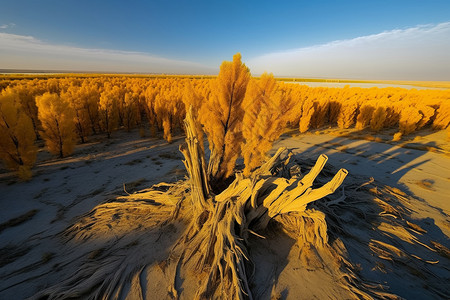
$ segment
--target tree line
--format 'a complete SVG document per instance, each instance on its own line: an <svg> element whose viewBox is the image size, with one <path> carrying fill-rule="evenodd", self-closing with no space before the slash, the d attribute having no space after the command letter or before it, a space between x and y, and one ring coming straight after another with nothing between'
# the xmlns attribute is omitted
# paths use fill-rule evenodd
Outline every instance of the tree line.
<svg viewBox="0 0 450 300"><path fill-rule="evenodd" d="M15 171L21 179L28 180L32 175L31 169L35 162L38 149L35 139L43 139L50 152L61 157L70 155L77 143L85 143L93 135L103 134L109 139L117 129L129 130L138 128L141 135L156 137L160 133L170 143L175 132L182 132L186 111L191 107L202 131L207 135L211 152L208 168L212 180L221 181L232 174L237 158L242 157L245 165L244 174L248 174L264 160L272 145L286 129L298 128L301 133L325 127L353 128L375 132L390 128L399 128L394 136L395 140L426 127L450 130L450 90L422 90L395 88L366 88L348 87L340 88L310 87L298 84L279 82L270 74L265 73L259 78L252 77L249 69L242 63L240 54L236 54L231 61L222 62L217 78L186 77L158 78L107 76L26 79L2 81L0 85L0 158L8 169Z"/></svg>

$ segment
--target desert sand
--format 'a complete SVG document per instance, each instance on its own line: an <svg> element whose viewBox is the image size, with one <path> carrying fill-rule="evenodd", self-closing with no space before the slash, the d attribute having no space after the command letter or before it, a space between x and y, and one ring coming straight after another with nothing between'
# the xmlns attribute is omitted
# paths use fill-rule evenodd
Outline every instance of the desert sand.
<svg viewBox="0 0 450 300"><path fill-rule="evenodd" d="M73 155L63 159L55 159L44 151L40 151L34 177L30 182L18 182L12 174L2 170L0 177L1 200L0 205L0 299L21 299L43 295L77 295L84 298L80 291L109 287L112 281L121 288L111 291L119 298L165 299L169 298L192 299L199 279L189 272L177 270L176 257L171 256L171 250L187 225L181 220L161 224L158 217L170 214L175 203L157 206L146 193L151 186L163 182L183 182L186 173L178 147L185 139L181 136L175 137L172 145L161 139L139 137L138 132L116 132L111 140L93 140L83 145L78 145ZM329 173L345 167L350 173L338 191L314 207L319 210L326 207L329 236L328 243L341 250L350 269L342 273L338 272L331 257L306 255L300 243L275 227L269 232L261 232L249 238L252 276L249 284L254 299L342 299L360 297L376 297L416 299L448 299L450 288L450 148L443 131L427 132L395 144L381 136L376 141L364 139L362 135L330 129L305 134L287 133L273 146L272 154L281 146L293 152L295 160L306 173L320 154L328 155ZM135 275L119 279L117 273ZM160 184L159 189L164 192L167 188ZM339 278L343 273L352 278Z"/></svg>

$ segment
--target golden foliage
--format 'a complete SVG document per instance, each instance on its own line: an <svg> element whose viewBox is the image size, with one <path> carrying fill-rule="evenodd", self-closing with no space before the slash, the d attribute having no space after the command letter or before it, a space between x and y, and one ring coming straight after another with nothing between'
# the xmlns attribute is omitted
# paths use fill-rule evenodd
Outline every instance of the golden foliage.
<svg viewBox="0 0 450 300"><path fill-rule="evenodd" d="M415 107L411 106L412 107L405 107L402 111L400 117L400 118L399 128L402 135L406 135L415 131L417 127L418 122L422 119L422 115L419 110Z"/></svg>
<svg viewBox="0 0 450 300"><path fill-rule="evenodd" d="M45 93L52 93L64 102L68 102L73 113L72 120L74 131L82 143L101 131L109 137L116 130L123 128L129 131L138 126L142 136L148 128L153 138L159 133L170 142L174 135L182 131L187 108L192 106L194 115L198 117L203 129L207 135L211 152L208 172L212 178L222 179L232 174L237 157L243 157L246 165L245 173L264 158L264 152L285 127L298 128L302 132L327 126L331 127L364 129L370 127L370 131L377 132L384 129L399 128L395 139L430 126L438 131L449 127L450 121L450 90L408 90L400 88L336 88L314 87L294 83L276 82L272 76L265 74L259 79L253 80L246 97L247 85L250 79L250 71L241 61L241 54L236 54L231 62L223 62L218 77L208 76L123 76L90 74L38 76L33 79L29 75L11 80L3 80L0 85L3 93L15 94L18 110L30 119L35 135L46 131L40 123L36 100ZM252 144L262 151L250 151Z"/></svg>
<svg viewBox="0 0 450 300"><path fill-rule="evenodd" d="M289 119L289 113L292 109L293 105L292 99L287 97L282 89L279 88L277 83L272 74L264 73L259 80L251 79L248 85L243 104L245 111L243 121L242 130L244 141L242 145L242 155L245 163L244 176L250 175L251 171L257 167L259 167L266 158L266 153L272 148L273 142L277 140L282 133Z"/></svg>
<svg viewBox="0 0 450 300"><path fill-rule="evenodd" d="M416 106L422 116L421 120L418 122L416 130L418 130L422 128L426 125L430 123L430 121L434 115L435 114L435 110L433 107L425 105L418 103Z"/></svg>
<svg viewBox="0 0 450 300"><path fill-rule="evenodd" d="M21 109L31 120L36 137L38 134L39 123L37 115L37 108L35 102L35 96L44 92L42 90L39 86L29 83L21 83L13 86L7 87L6 92L8 89L12 93L17 94L21 107Z"/></svg>
<svg viewBox="0 0 450 300"><path fill-rule="evenodd" d="M402 133L400 132L398 132L394 134L392 141L400 141L402 137Z"/></svg>
<svg viewBox="0 0 450 300"><path fill-rule="evenodd" d="M400 131L403 135L407 135L419 129L425 125L430 119L434 114L434 110L430 107L423 105L418 106L420 107L411 106L403 108L400 116L399 127Z"/></svg>
<svg viewBox="0 0 450 300"><path fill-rule="evenodd" d="M433 128L436 129L443 129L447 128L450 123L450 102L448 99L445 103L444 101L437 110L437 114L435 119L433 123Z"/></svg>
<svg viewBox="0 0 450 300"><path fill-rule="evenodd" d="M310 128L311 119L315 111L314 104L313 100L307 99L303 102L299 126L299 130L302 134L303 133L309 130Z"/></svg>
<svg viewBox="0 0 450 300"><path fill-rule="evenodd" d="M337 121L339 128L344 129L350 128L355 122L355 118L357 113L358 105L356 102L350 101L345 101L342 105Z"/></svg>
<svg viewBox="0 0 450 300"><path fill-rule="evenodd" d="M66 92L61 93L61 98L68 102L71 106L74 112L74 122L77 134L80 139L82 143L84 143L92 128L90 122L87 110L85 110L82 96L80 95L81 89L76 86L70 86Z"/></svg>
<svg viewBox="0 0 450 300"><path fill-rule="evenodd" d="M323 127L325 123L328 123L328 116L329 112L330 102L328 99L322 99L314 102L314 112L311 118L311 127L315 129L317 129Z"/></svg>
<svg viewBox="0 0 450 300"><path fill-rule="evenodd" d="M222 63L218 77L211 84L211 93L202 106L199 115L207 135L211 152L208 169L209 174L213 179L225 178L231 175L233 171L236 159L240 156L240 149L243 138L241 132L244 110L241 104L244 98L249 80L251 75L249 69L241 61L241 54L233 55L233 62L225 61Z"/></svg>
<svg viewBox="0 0 450 300"><path fill-rule="evenodd" d="M110 138L112 131L116 129L118 125L119 118L118 109L118 104L119 90L117 86L113 87L110 83L106 83L103 91L100 96L99 105L100 123L103 129L107 134L108 138Z"/></svg>
<svg viewBox="0 0 450 300"><path fill-rule="evenodd" d="M74 117L74 112L69 103L66 99L60 97L56 94L52 93L46 93L41 96L36 97L36 104L38 108L38 116L43 128L41 135L44 139L48 148L51 153L59 155L59 157L63 157L72 154L75 144L75 126L73 121Z"/></svg>
<svg viewBox="0 0 450 300"><path fill-rule="evenodd" d="M126 92L124 97L123 106L123 123L125 127L128 132L138 124L139 122L140 117L139 112L139 94L134 92Z"/></svg>
<svg viewBox="0 0 450 300"><path fill-rule="evenodd" d="M10 170L16 171L20 179L24 180L28 180L32 177L31 168L36 160L37 148L34 143L36 138L31 118L21 109L21 105L18 94L8 89L1 93L0 98L0 158Z"/></svg>
<svg viewBox="0 0 450 300"><path fill-rule="evenodd" d="M144 92L144 97L143 106L144 112L146 116L150 126L150 132L152 137L156 137L157 126L156 113L154 109L154 105L156 96L158 93L158 89L153 83L152 85L148 85L148 86Z"/></svg>
<svg viewBox="0 0 450 300"><path fill-rule="evenodd" d="M365 129L369 126L372 119L372 115L373 115L375 109L372 105L368 104L363 104L360 108L359 113L356 120L356 129L361 130Z"/></svg>
<svg viewBox="0 0 450 300"><path fill-rule="evenodd" d="M383 129L387 116L386 108L382 106L378 106L374 111L370 120L370 129L375 132L379 132L382 128Z"/></svg>

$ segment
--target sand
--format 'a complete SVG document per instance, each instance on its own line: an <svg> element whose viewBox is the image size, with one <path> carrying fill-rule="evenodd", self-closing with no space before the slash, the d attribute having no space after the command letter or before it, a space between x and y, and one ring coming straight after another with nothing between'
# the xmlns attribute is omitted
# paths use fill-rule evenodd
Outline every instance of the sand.
<svg viewBox="0 0 450 300"><path fill-rule="evenodd" d="M185 171L178 148L184 137L178 136L171 145L160 139L139 137L136 131L130 133L117 132L109 142L101 139L77 147L73 155L62 160L54 158L44 151L40 151L33 179L29 182L17 182L13 175L5 171L0 173L0 255L0 299L25 299L68 278L85 266L87 259L81 254L90 253L90 262L102 257L102 249L113 248L124 257L134 257L125 264L132 265L132 260L146 260L152 263L140 272L141 281L145 279L145 290L135 291L131 283L123 294L132 298L140 293L150 298L168 298L167 287L171 281L161 267L161 263L183 229L182 223L155 231L145 228L151 221L138 228L119 227L123 219L111 221L112 230L90 241L90 245L80 245L73 241L68 242L61 233L98 205L162 182L174 182L184 179ZM358 275L375 284L382 285L386 291L407 299L448 298L450 274L449 240L450 234L450 158L444 132L424 134L413 142L388 143L386 138L378 142L346 137L335 130L326 130L319 133L309 133L304 135L286 134L274 145L274 149L285 145L302 159L315 159L322 153L329 157L328 163L337 169L344 167L361 182L369 181L372 176L376 184L394 187L405 193L403 206L408 212L401 222L413 224L405 232L393 223L381 221L370 225L373 232L360 227L352 217L337 209L342 215L341 223L351 235L340 237L348 252L348 259L360 268ZM334 283L334 277L321 266L306 268L299 259L299 249L294 240L275 230L264 240L252 238L253 251L250 258L256 266L252 289L255 299L299 299L350 298L351 292ZM176 285L181 291L180 298L191 299L195 280L188 274L181 274L182 278ZM396 250L392 246L402 250L395 257ZM391 253L383 259L383 251ZM141 246L133 247L137 240ZM431 152L426 146L434 146ZM387 221L391 216L383 216Z"/></svg>

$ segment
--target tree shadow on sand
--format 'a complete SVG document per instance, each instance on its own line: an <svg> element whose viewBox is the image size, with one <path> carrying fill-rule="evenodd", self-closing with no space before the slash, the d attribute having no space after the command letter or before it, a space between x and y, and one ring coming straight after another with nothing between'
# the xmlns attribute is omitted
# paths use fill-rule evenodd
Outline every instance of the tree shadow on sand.
<svg viewBox="0 0 450 300"><path fill-rule="evenodd" d="M428 161L420 158L423 152L408 149L370 143L363 143L353 147L349 146L354 141L337 138L330 141L315 145L297 155L298 160L302 161L301 165L305 165L305 157L313 157L325 152L329 157L330 163L337 167L347 166L350 173L345 181L341 192L310 204L309 208L316 208L326 214L330 245L337 240L342 241L348 253L348 259L355 268L357 274L365 284L374 285L408 299L441 298L448 298L450 271L447 267L450 263L449 239L435 223L433 219L428 217L420 218L412 217L412 213L419 213L426 204L424 200L413 196L399 181L406 173ZM375 178L352 174L352 164L356 164L358 171L363 170ZM392 186L385 185L377 181L377 176L385 176L389 171L388 178L382 178ZM442 210L435 208L438 214L445 214ZM329 168L331 175L334 170ZM419 161L411 164L415 160Z"/></svg>
<svg viewBox="0 0 450 300"><path fill-rule="evenodd" d="M92 211L81 216L69 227L54 238L58 241L59 247L54 252L50 262L47 266L38 270L39 276L33 276L34 270L25 270L2 277L3 296L14 295L14 289L28 287L28 295L35 299L66 299L95 297L118 298L128 295L132 297L145 296L148 281L147 274L152 269L163 270L164 266L160 263L166 261L171 248L183 230L183 225L181 221L172 221L174 205L165 205L153 200L154 196L167 192L171 185L160 184L150 190L144 190L139 193L117 198L96 206ZM159 284L170 285L162 274Z"/></svg>
<svg viewBox="0 0 450 300"><path fill-rule="evenodd" d="M405 174L414 169L429 161L429 159L419 159L425 152L423 151L400 147L384 143L379 143L360 140L354 140L337 137L331 140L315 144L301 153L308 158L322 154L326 154L335 167L345 166L352 173L361 174L363 169L363 175L374 177L378 181L388 183L392 186L400 186L406 190L406 186L400 184L399 181ZM428 147L435 147L436 143L430 142L422 145L425 150ZM418 161L412 165L412 161ZM356 146L351 144L357 143Z"/></svg>

